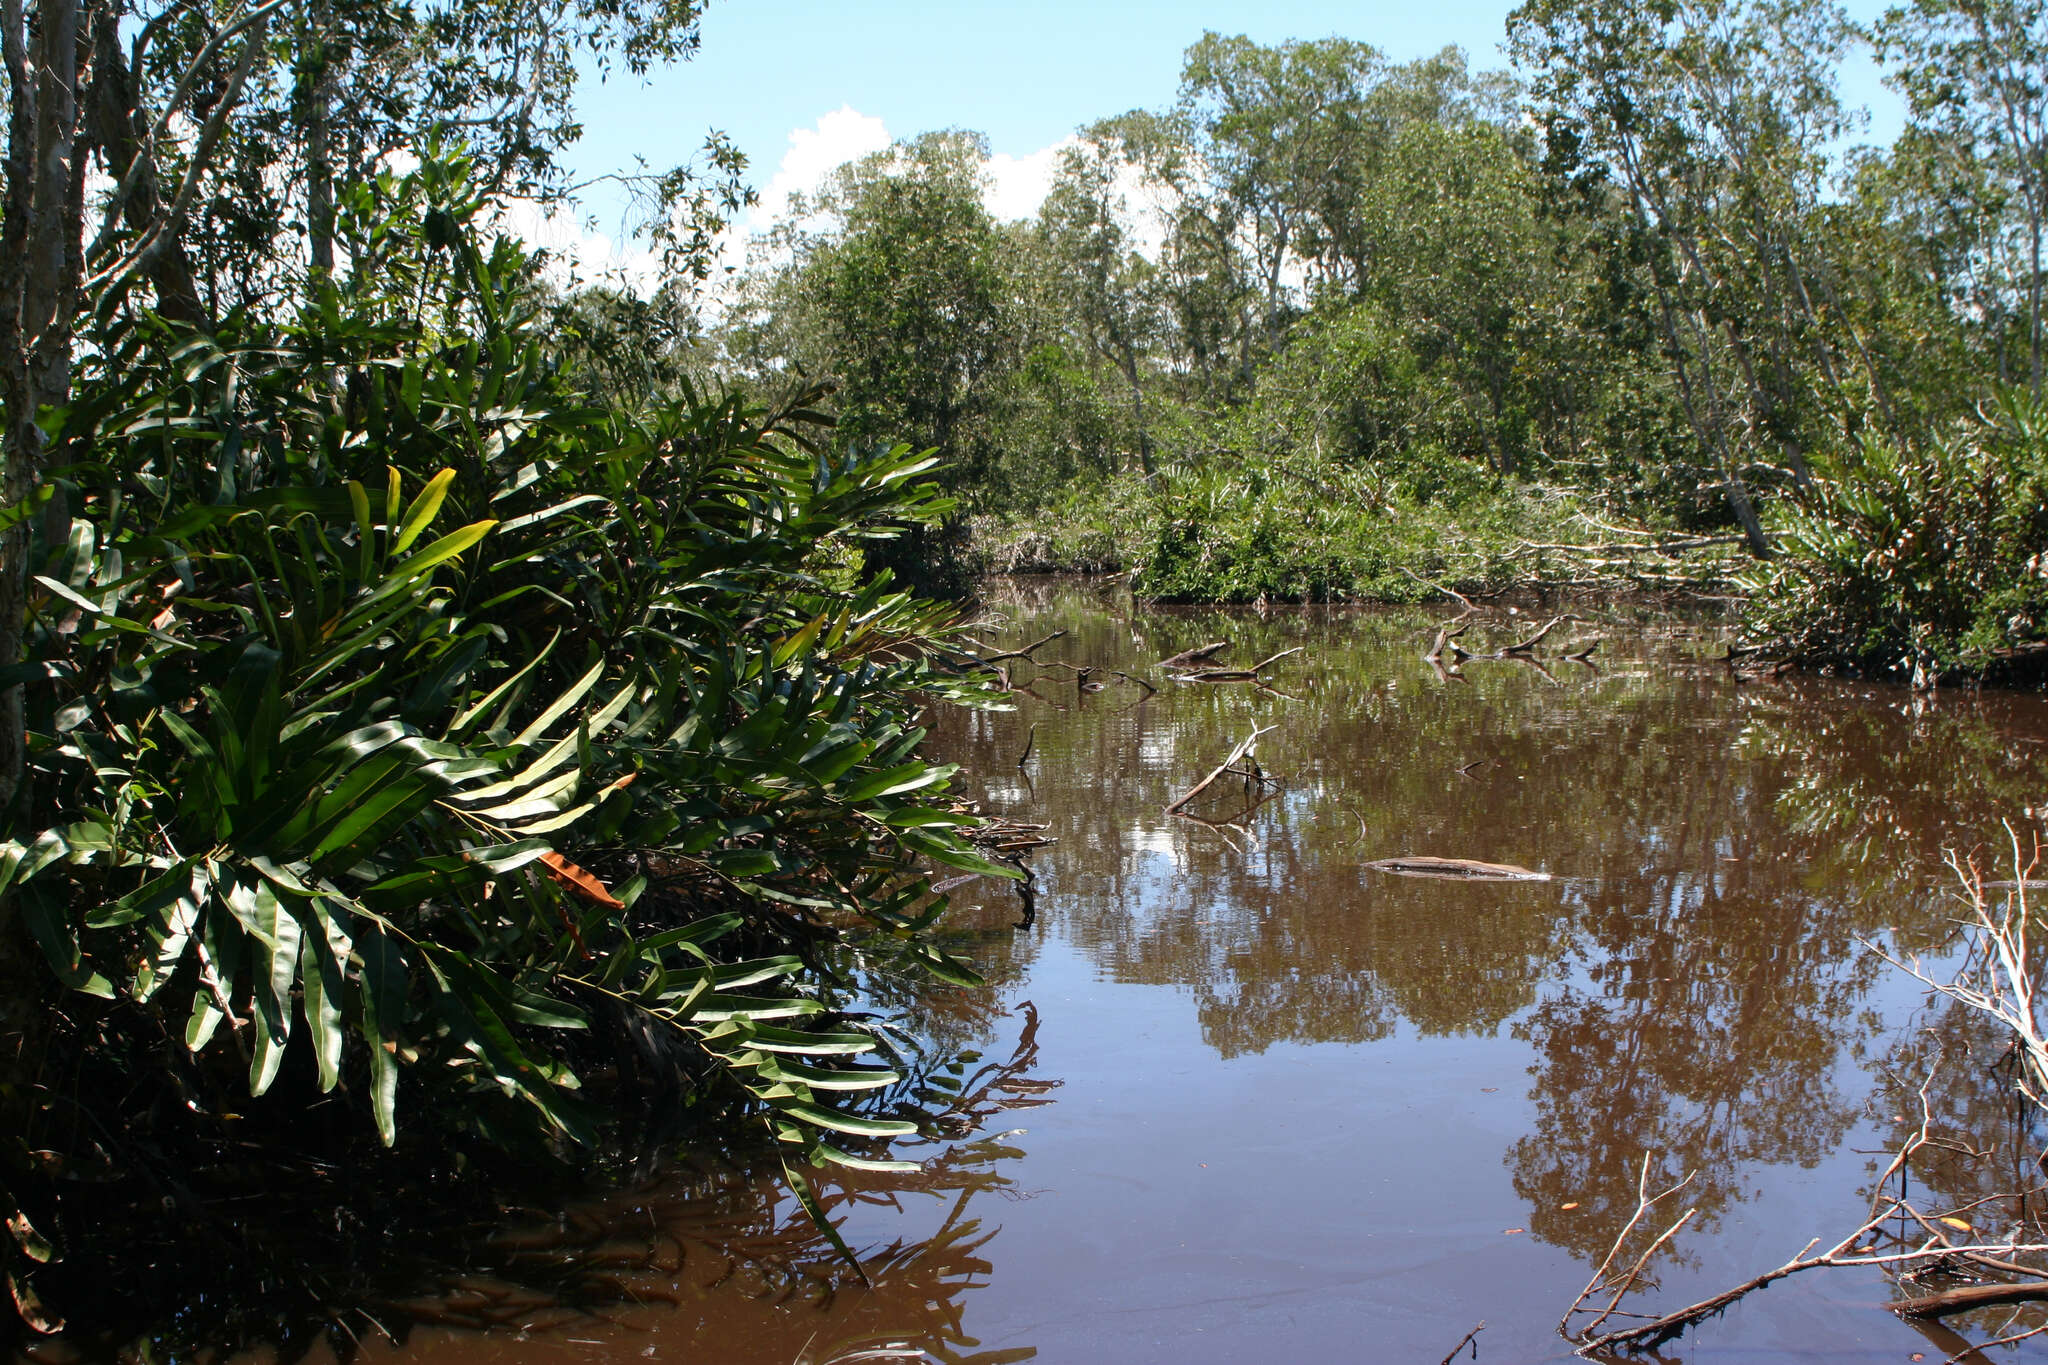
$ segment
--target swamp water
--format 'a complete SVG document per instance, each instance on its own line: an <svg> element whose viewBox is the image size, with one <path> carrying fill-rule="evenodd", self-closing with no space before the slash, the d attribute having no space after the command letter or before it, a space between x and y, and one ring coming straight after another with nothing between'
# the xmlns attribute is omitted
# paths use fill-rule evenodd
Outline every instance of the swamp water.
<svg viewBox="0 0 2048 1365"><path fill-rule="evenodd" d="M1069 669L1014 662L1017 710L938 716L934 747L964 765L957 789L1059 841L1034 852L1036 922L1023 930L1013 889L985 882L955 892L960 943L992 979L988 993L943 993L931 1012L941 1034L984 1055L961 1074L974 1098L955 1138L910 1151L927 1169L833 1190L834 1208L875 1282L862 1287L770 1183L683 1179L567 1214L557 1226L614 1285L602 1311L575 1312L486 1283L437 1295L438 1312L526 1330L417 1327L403 1346L367 1345L368 1362L1101 1362L1380 1361L1434 1364L1476 1323L1479 1361L1567 1359L1554 1326L1633 1209L1643 1154L1659 1187L1691 1171L1697 1215L1652 1264L1642 1308L1690 1303L1856 1226L1938 1040L1948 1052L1933 1097L1937 1134L1979 1147L2011 1139L1997 1038L1925 996L1865 945L1940 952L1959 909L1943 849L1980 849L1999 877L2010 854L2002 819L2031 839L2048 801L2048 705L2041 697L1950 692L1924 708L1894 688L1823 680L1739 681L1720 663L1717 631L1609 608L1543 642L1543 665L1475 658L1447 679L1419 658L1443 615L1432 611L1158 612L1067 583L997 589L1005 649L1065 630L1036 657L1095 668L1092 691ZM1900 1287L1875 1271L1834 1269L1784 1280L1663 1350L1663 1360L1941 1361L1953 1350L1879 1308ZM1222 638L1239 664L1302 646L1268 671L1272 686L1172 684L1156 660ZM1487 859L1547 871L1548 882L1475 882L1391 876L1366 864L1405 854ZM2028 1180L1996 1159L1941 1168L1924 1206L1942 1211ZM1166 808L1259 725L1258 764L1280 787L1267 799L1233 775L1175 817ZM1532 632L1540 616L1489 612L1463 642L1494 650ZM1593 667L1555 659L1562 646L1598 634ZM1951 1323L1981 1341L2007 1320L1982 1313ZM1996 1201L1966 1215L1996 1232L2012 1208Z"/></svg>

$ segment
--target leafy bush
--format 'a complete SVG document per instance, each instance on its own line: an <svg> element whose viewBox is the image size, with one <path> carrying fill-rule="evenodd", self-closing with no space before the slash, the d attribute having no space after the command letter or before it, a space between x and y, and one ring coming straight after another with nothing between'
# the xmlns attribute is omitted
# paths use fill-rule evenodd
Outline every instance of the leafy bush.
<svg viewBox="0 0 2048 1365"><path fill-rule="evenodd" d="M63 515L46 508L23 677L33 753L15 838L0 846L0 890L66 988L76 1046L151 1058L198 1115L227 1115L275 1089L300 1110L334 1093L390 1144L408 1111L506 1143L591 1144L618 1115L585 1085L600 1074L758 1115L789 1158L873 1164L872 1143L915 1127L846 1102L896 1084L822 947L853 932L946 981L975 979L927 933L943 910L922 863L1000 874L958 836L974 820L939 801L951 769L920 760L917 713L934 699L985 696L945 643L951 612L858 571L859 549L948 509L908 448L833 454L807 393L766 409L735 395L689 397L635 419L578 405L538 344L521 249L478 241L462 165L431 162L358 206L411 244L393 296L321 294L296 322L212 338L156 329L113 339L70 415ZM25 1227L57 1217L46 1195L3 1173ZM123 1097L95 1096L115 1132Z"/></svg>
<svg viewBox="0 0 2048 1365"><path fill-rule="evenodd" d="M1872 446L1858 459L1824 478L1791 508L1781 541L1782 557L1751 570L1743 584L1754 594L1745 627L1754 643L1804 663L1842 665L1921 676L1997 671L2048 647L2048 415L2017 393L2006 393L1985 418L1945 437L1900 446Z"/></svg>

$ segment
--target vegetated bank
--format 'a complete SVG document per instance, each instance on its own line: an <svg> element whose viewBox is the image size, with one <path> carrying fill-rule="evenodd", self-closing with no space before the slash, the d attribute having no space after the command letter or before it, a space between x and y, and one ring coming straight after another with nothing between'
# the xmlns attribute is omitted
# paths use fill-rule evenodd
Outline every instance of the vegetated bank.
<svg viewBox="0 0 2048 1365"><path fill-rule="evenodd" d="M949 1103L942 1070L954 1058L880 1016L899 976L971 985L974 970L939 946L933 866L1013 876L963 839L975 819L945 799L949 769L918 756L924 707L991 696L953 630L959 609L899 591L863 550L945 513L925 458L903 447L837 447L806 391L775 399L691 392L633 410L591 404L559 361L528 252L487 229L472 162L448 153L365 185L338 213L337 233L379 267L315 283L299 309L202 330L146 316L107 330L49 431L58 458L31 504L26 643L19 666L30 751L0 862L6 901L5 1262L22 1323L106 1347L175 1354L268 1341L288 1323L336 1331L353 1310L408 1293L378 1267L417 1267L429 1233L471 1235L522 1189L678 1146L776 1163L803 1200L817 1164L887 1165L886 1144Z"/></svg>
<svg viewBox="0 0 2048 1365"><path fill-rule="evenodd" d="M1107 117L1078 131L1035 218L999 222L983 203L988 146L971 132L927 133L841 168L767 245L708 344L734 374L833 373L848 430L893 431L942 451L965 512L948 541L983 569L1120 569L1147 595L1178 601L1416 600L1435 583L1469 594L1520 583L1711 584L1751 596L1751 643L1805 664L1940 678L2012 670L2046 641L2038 420L2044 373L2042 91L2014 74L2048 52L2048 30L2035 10L1938 2L1898 8L1862 26L1834 6L1690 2L1662 8L1532 0L1508 18L1509 72L1475 71L1459 48L1404 62L1348 37L1271 44L1210 32L1188 48L1178 97L1167 107ZM1856 146L1861 114L1840 97L1837 75L1863 47L1907 105L1903 131L1886 146Z"/></svg>

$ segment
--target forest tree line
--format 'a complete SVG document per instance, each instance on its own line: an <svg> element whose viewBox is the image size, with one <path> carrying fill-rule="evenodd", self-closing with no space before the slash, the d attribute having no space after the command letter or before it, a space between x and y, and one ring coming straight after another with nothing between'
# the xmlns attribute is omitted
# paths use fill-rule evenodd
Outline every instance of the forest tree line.
<svg viewBox="0 0 2048 1365"><path fill-rule="evenodd" d="M2042 639L2040 470L2033 415L2043 384L2042 228L2048 205L2048 17L2037 2L1922 0L1860 28L1834 6L1711 0L1625 5L1533 0L1509 18L1510 72L1476 72L1458 49L1403 63L1349 38L1262 44L1211 32L1188 50L1176 104L1112 117L1079 130L1035 220L999 222L982 202L984 139L962 130L921 135L846 166L776 228L701 343L671 356L765 384L793 374L831 376L849 439L900 437L938 449L971 515L956 519L954 548L984 567L1129 568L1142 592L1186 600L1414 598L1422 577L1477 591L1572 571L1532 564L1528 544L1611 541L1602 528L1740 538L1764 636L1814 662L1975 668ZM1845 60L1867 48L1904 102L1905 126L1890 147L1865 146L1836 82Z"/></svg>

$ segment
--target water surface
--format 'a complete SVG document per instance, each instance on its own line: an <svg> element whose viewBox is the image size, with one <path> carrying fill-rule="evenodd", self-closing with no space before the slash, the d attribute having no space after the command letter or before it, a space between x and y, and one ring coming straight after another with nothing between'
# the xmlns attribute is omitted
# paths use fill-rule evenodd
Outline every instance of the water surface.
<svg viewBox="0 0 2048 1365"><path fill-rule="evenodd" d="M1957 911L1945 850L2002 860L2008 822L2031 841L2048 801L2048 709L2039 696L1948 692L1929 702L1875 684L1737 678L1713 625L1606 607L1552 634L1533 663L1475 658L1448 676L1420 658L1442 616L1435 611L1145 611L1105 588L1053 583L1001 590L1001 649L1067 632L1013 668L1015 711L936 716L933 741L989 812L1047 826L1030 928L1010 887L987 882L956 891L960 940L996 983L989 996L940 998L940 1019L987 1056L962 1074L977 1101L919 1175L833 1189L847 1238L870 1262L864 1287L766 1183L729 1177L670 1182L555 1219L563 1238L611 1256L620 1290L600 1313L511 1299L487 1284L439 1310L524 1331L421 1330L372 1359L567 1361L1437 1361L1476 1323L1481 1361L1564 1359L1555 1325L1634 1206L1641 1160L1663 1184L1692 1172L1697 1217L1650 1269L1662 1306L1694 1300L1854 1227L1930 1054L1944 1046L1939 1131L1976 1148L2008 1136L1996 1040L1924 996L1871 950L1940 952ZM1941 1361L1949 1351L1876 1307L1899 1289L1878 1273L1829 1271L1781 1283L1664 1351L1663 1360ZM1172 683L1157 660L1216 639L1241 663L1299 646L1260 686ZM1479 883L1394 877L1366 864L1417 853L1523 864L1551 881ZM1256 762L1270 784L1228 776L1179 816L1165 810L1257 726ZM2025 1183L1997 1161L1958 1164L1930 1205ZM1486 611L1463 643L1492 650L1532 633L1542 613ZM1590 666L1555 656L1599 636ZM2015 1212L2001 1201L1972 1214L1981 1227ZM1956 1322L1981 1341L2005 1318Z"/></svg>

